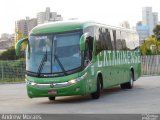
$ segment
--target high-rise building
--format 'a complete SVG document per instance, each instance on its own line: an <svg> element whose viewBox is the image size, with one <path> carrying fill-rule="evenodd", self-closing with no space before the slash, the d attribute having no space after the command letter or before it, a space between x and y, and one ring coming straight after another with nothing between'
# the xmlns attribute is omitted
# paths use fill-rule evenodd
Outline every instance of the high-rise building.
<svg viewBox="0 0 160 120"><path fill-rule="evenodd" d="M28 34L28 32L27 21L25 19L21 19L21 20L16 21L16 26L15 24L16 32L20 32L21 33L25 36L29 35Z"/></svg>
<svg viewBox="0 0 160 120"><path fill-rule="evenodd" d="M142 21L139 21L136 25L136 31L137 31L139 36L140 44L144 42L144 41L149 35L149 27L147 25L143 25Z"/></svg>
<svg viewBox="0 0 160 120"><path fill-rule="evenodd" d="M153 12L153 23L155 27L158 23L158 13L157 12Z"/></svg>
<svg viewBox="0 0 160 120"><path fill-rule="evenodd" d="M45 12L41 12L37 13L37 22L38 24L42 24L47 22L56 21L62 21L63 19L61 15L59 15L55 12L51 12L49 7L47 7Z"/></svg>
<svg viewBox="0 0 160 120"><path fill-rule="evenodd" d="M26 19L22 19L15 22L15 33L16 31L15 35L15 39L16 41L20 38L26 36L28 36L29 33L33 27L37 26L37 19L35 18L29 19L29 17L26 17Z"/></svg>
<svg viewBox="0 0 160 120"><path fill-rule="evenodd" d="M45 13L43 12L39 12L37 15L37 23L39 24L43 24L45 20Z"/></svg>
<svg viewBox="0 0 160 120"><path fill-rule="evenodd" d="M152 7L145 7L143 8L142 9L142 17L143 25L147 25L149 29L149 35L152 35L153 33L153 29L158 23L158 13L154 12L152 12Z"/></svg>
<svg viewBox="0 0 160 120"><path fill-rule="evenodd" d="M37 18L33 18L28 20L27 19L28 32L29 33L36 25L37 27Z"/></svg>

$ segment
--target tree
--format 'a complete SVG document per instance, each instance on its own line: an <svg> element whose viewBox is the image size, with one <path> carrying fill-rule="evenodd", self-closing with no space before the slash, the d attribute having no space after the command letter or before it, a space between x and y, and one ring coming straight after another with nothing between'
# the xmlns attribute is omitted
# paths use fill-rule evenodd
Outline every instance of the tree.
<svg viewBox="0 0 160 120"><path fill-rule="evenodd" d="M16 36L15 34L16 38L15 36L15 42L16 42L21 39L26 37L28 37L21 32L22 31L16 30L15 31Z"/></svg>
<svg viewBox="0 0 160 120"><path fill-rule="evenodd" d="M160 39L160 25L156 25L156 26L153 30L154 35L156 36L159 41Z"/></svg>
<svg viewBox="0 0 160 120"><path fill-rule="evenodd" d="M16 36L15 34L16 38L15 36L15 43L19 41L20 39L28 37L21 32L22 31L16 30L15 31ZM27 42L26 42L22 44L22 50L24 51L27 45Z"/></svg>
<svg viewBox="0 0 160 120"><path fill-rule="evenodd" d="M1 53L0 58L0 60L15 60L20 58L24 58L24 53L23 51L19 57L16 56L16 55L14 46L11 47L5 51Z"/></svg>
<svg viewBox="0 0 160 120"><path fill-rule="evenodd" d="M149 37L142 45L140 48L142 56L143 55L149 55L160 54L160 41L159 41L154 37Z"/></svg>

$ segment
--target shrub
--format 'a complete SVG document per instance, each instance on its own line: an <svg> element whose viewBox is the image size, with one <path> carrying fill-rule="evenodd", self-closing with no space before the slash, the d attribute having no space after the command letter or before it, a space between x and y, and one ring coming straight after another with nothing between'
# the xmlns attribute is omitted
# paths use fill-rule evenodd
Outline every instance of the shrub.
<svg viewBox="0 0 160 120"><path fill-rule="evenodd" d="M0 58L0 60L15 60L20 58L24 58L25 55L23 51L19 57L16 56L16 55L14 46L11 47L5 51L1 53Z"/></svg>

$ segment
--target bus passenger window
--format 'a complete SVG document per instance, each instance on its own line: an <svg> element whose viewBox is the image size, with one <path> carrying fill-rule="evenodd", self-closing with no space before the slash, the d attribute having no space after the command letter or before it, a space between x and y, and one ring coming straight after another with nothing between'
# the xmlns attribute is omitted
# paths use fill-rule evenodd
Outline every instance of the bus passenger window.
<svg viewBox="0 0 160 120"><path fill-rule="evenodd" d="M116 40L115 35L115 29L114 31L110 29L110 31L109 29L111 39L112 49L115 50L116 50L116 42L115 44Z"/></svg>
<svg viewBox="0 0 160 120"><path fill-rule="evenodd" d="M105 29L103 34L105 39L106 49L109 50L113 50L112 42L111 39L111 35L108 29Z"/></svg>
<svg viewBox="0 0 160 120"><path fill-rule="evenodd" d="M87 60L91 61L92 59L93 45L93 37L89 36L87 39L86 44L86 51L85 60Z"/></svg>
<svg viewBox="0 0 160 120"><path fill-rule="evenodd" d="M110 31L106 28L99 28L96 34L97 37L96 38L97 42L96 40L96 54L97 54L102 51L105 50L113 50L113 47L111 38Z"/></svg>
<svg viewBox="0 0 160 120"><path fill-rule="evenodd" d="M117 30L116 33L116 49L118 50L122 50L123 48L122 43L121 40L122 42L121 38L121 34L119 30Z"/></svg>

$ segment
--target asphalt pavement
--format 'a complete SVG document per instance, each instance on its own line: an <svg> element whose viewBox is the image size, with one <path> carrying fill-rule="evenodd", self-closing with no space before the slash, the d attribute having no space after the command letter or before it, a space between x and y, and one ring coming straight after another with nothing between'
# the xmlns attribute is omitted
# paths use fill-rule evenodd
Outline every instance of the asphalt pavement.
<svg viewBox="0 0 160 120"><path fill-rule="evenodd" d="M122 90L119 86L109 89L103 91L101 95L100 99L95 100L91 99L90 95L84 96L76 96L58 97L57 96L56 101L52 102L47 99L49 98L34 98L32 99L28 98L26 91L26 87L24 83L18 84L0 84L0 113L23 113L27 114L32 113L43 114L41 113L48 114L135 114L133 113L139 114L152 113L156 114L160 113L160 76L152 76L150 77L142 77L135 82L134 84L134 88L129 90Z"/></svg>

